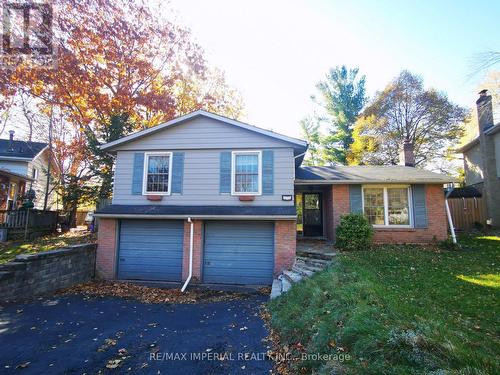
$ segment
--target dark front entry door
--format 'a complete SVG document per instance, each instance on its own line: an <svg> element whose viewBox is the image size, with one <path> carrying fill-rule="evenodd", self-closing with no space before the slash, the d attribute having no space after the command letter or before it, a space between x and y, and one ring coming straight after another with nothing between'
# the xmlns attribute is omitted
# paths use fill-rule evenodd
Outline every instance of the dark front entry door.
<svg viewBox="0 0 500 375"><path fill-rule="evenodd" d="M304 193L303 205L303 235L306 237L316 237L323 236L322 206L322 198L321 193Z"/></svg>

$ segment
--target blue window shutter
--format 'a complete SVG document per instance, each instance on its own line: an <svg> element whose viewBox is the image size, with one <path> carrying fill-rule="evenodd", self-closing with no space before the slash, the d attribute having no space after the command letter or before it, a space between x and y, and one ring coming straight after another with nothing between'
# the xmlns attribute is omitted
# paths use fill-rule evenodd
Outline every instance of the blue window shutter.
<svg viewBox="0 0 500 375"><path fill-rule="evenodd" d="M135 153L134 156L133 172L132 183L132 194L137 195L141 195L142 193L143 184L144 162L144 153Z"/></svg>
<svg viewBox="0 0 500 375"><path fill-rule="evenodd" d="M220 157L220 193L231 193L231 152L221 152Z"/></svg>
<svg viewBox="0 0 500 375"><path fill-rule="evenodd" d="M173 152L172 171L172 186L171 184L172 193L182 193L183 187L184 160L184 152Z"/></svg>
<svg viewBox="0 0 500 375"><path fill-rule="evenodd" d="M274 192L274 152L271 150L265 150L262 154L262 195L272 195Z"/></svg>
<svg viewBox="0 0 500 375"><path fill-rule="evenodd" d="M426 204L425 189L425 185L420 184L418 185L412 185L412 196L413 210L414 228L427 228L427 213Z"/></svg>
<svg viewBox="0 0 500 375"><path fill-rule="evenodd" d="M358 213L362 214L362 189L361 185L349 185L349 190L350 212L353 213Z"/></svg>

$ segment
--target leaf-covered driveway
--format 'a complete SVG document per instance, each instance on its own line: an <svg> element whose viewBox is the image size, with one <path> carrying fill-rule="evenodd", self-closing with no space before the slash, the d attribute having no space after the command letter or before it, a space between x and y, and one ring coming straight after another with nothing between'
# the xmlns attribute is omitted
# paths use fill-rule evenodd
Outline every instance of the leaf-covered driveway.
<svg viewBox="0 0 500 375"><path fill-rule="evenodd" d="M79 295L54 297L27 304L8 305L0 308L0 374L32 374L49 373L53 374L114 373L183 374L267 374L273 365L264 355L268 348L264 339L268 334L259 315L259 308L266 298L260 294L237 300L195 304L149 304L114 297L90 298Z"/></svg>

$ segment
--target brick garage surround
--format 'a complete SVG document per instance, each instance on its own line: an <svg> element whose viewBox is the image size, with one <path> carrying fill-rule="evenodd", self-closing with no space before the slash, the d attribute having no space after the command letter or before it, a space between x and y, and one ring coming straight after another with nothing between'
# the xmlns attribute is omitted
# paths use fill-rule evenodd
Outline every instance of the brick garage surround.
<svg viewBox="0 0 500 375"><path fill-rule="evenodd" d="M275 234L274 238L275 246L275 259L274 274L276 275L280 274L283 270L291 268L294 264L296 253L296 220L280 220L275 222Z"/></svg>
<svg viewBox="0 0 500 375"><path fill-rule="evenodd" d="M96 277L103 279L115 279L116 275L116 258L117 224L118 221L114 219L106 219L102 218L99 219L98 232L98 247L96 257Z"/></svg>
<svg viewBox="0 0 500 375"><path fill-rule="evenodd" d="M379 243L430 243L447 239L447 222L443 189L442 185L425 185L428 227L424 229L375 229L374 242Z"/></svg>
<svg viewBox="0 0 500 375"><path fill-rule="evenodd" d="M202 257L203 235L203 220L193 220L193 270L191 282L201 282L201 261ZM189 274L189 263L190 241L190 230L191 224L186 220L184 223L183 255L182 281L185 281Z"/></svg>

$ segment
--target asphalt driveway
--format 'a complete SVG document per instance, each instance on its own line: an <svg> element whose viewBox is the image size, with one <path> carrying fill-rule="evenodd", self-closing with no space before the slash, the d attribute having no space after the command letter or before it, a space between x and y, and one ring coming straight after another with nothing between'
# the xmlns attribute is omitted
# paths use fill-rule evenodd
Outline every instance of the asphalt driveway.
<svg viewBox="0 0 500 375"><path fill-rule="evenodd" d="M190 304L149 304L112 297L88 299L80 295L70 295L50 298L26 304L12 304L0 308L0 374L61 374L130 373L165 374L266 374L272 367L272 363L264 356L268 345L261 340L268 334L259 313L259 307L267 298L261 295L253 295L246 299L210 303Z"/></svg>

